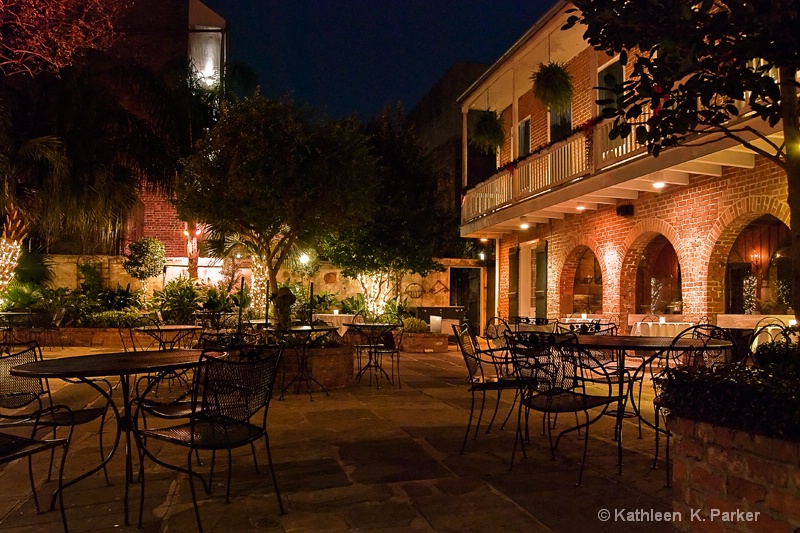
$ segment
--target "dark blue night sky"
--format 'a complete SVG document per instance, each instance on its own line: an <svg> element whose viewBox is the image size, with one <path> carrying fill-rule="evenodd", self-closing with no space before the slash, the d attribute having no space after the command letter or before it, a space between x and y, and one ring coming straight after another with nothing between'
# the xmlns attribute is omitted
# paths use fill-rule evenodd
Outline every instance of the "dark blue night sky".
<svg viewBox="0 0 800 533"><path fill-rule="evenodd" d="M455 61L494 62L535 23L538 18L556 2L549 0L231 0L202 0L229 22L231 38L230 59L247 63L258 72L263 94L274 97L289 96L336 117L356 112L363 119L379 112L385 103L403 102L406 112L410 110Z"/></svg>

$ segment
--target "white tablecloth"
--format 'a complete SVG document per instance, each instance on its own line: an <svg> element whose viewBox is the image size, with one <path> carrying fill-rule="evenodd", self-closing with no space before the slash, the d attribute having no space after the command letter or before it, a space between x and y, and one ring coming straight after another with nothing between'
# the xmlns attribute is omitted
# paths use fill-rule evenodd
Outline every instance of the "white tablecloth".
<svg viewBox="0 0 800 533"><path fill-rule="evenodd" d="M338 314L316 313L314 316L315 320L321 320L338 328L338 333L343 336L347 330L347 327L342 324L352 323L355 314Z"/></svg>
<svg viewBox="0 0 800 533"><path fill-rule="evenodd" d="M631 335L638 336L650 336L673 337L695 324L689 322L635 322L632 327L631 331Z"/></svg>

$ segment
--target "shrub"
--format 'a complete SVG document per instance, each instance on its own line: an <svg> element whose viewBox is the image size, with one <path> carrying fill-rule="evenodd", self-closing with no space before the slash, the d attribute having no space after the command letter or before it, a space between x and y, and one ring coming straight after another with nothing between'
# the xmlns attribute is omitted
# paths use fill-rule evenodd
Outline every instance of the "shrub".
<svg viewBox="0 0 800 533"><path fill-rule="evenodd" d="M661 388L661 398L670 415L706 422L748 432L791 441L800 441L800 377L797 345L793 346L791 356L786 350L786 343L775 342L770 348L759 348L760 356L756 355L756 366L732 365L723 365L711 367L681 367L669 368L656 378ZM776 363L779 352L791 359L792 363Z"/></svg>
<svg viewBox="0 0 800 533"><path fill-rule="evenodd" d="M416 318L411 317L403 320L404 328L405 333L430 333L430 327L428 323L423 320Z"/></svg>
<svg viewBox="0 0 800 533"><path fill-rule="evenodd" d="M164 244L158 239L150 237L146 237L128 244L129 253L121 265L130 276L142 282L143 289L146 290L146 281L150 278L162 273L166 265L166 252Z"/></svg>
<svg viewBox="0 0 800 533"><path fill-rule="evenodd" d="M356 314L366 309L364 298L364 295L360 293L343 299L340 303L340 307L343 314Z"/></svg>
<svg viewBox="0 0 800 533"><path fill-rule="evenodd" d="M134 310L114 310L110 311L103 311L89 314L82 318L78 325L85 327L107 328L124 327L125 325L133 323L134 320L140 316L139 312Z"/></svg>
<svg viewBox="0 0 800 533"><path fill-rule="evenodd" d="M152 300L154 307L161 311L164 320L170 323L181 324L191 323L193 319L193 314L199 310L199 304L201 300L200 292L195 286L191 279L184 277L179 277L168 282L162 291L154 291Z"/></svg>

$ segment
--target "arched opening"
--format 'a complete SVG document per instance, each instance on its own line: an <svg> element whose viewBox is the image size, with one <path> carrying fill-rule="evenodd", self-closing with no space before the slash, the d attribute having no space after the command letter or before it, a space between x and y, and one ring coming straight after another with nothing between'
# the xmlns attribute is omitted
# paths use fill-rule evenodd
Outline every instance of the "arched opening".
<svg viewBox="0 0 800 533"><path fill-rule="evenodd" d="M727 259L725 291L725 313L736 314L789 314L793 312L790 307L791 303L791 257L789 253L789 227L772 215L764 215L754 220L742 230L734 242Z"/></svg>
<svg viewBox="0 0 800 533"><path fill-rule="evenodd" d="M642 314L682 314L682 297L681 272L677 254L671 243L662 235L658 235L648 243L639 261L637 269L635 297L636 312Z"/></svg>
<svg viewBox="0 0 800 533"><path fill-rule="evenodd" d="M577 265L575 272L573 287L573 312L594 314L603 312L602 305L602 275L600 265L593 251L587 247L582 253Z"/></svg>

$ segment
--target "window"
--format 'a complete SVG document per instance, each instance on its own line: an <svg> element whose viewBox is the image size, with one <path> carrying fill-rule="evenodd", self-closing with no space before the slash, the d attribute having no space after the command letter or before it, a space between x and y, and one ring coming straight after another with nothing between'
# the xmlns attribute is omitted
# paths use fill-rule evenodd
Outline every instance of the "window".
<svg viewBox="0 0 800 533"><path fill-rule="evenodd" d="M525 157L531 153L531 146L530 148L531 141L530 118L526 118L519 123L518 128L518 157Z"/></svg>
<svg viewBox="0 0 800 533"><path fill-rule="evenodd" d="M614 86L620 84L624 81L623 72L623 67L619 60L615 60L601 68L598 72L598 100L616 99L616 94L613 90ZM605 108L613 109L616 107L616 103L606 103L599 105L599 109L600 115Z"/></svg>
<svg viewBox="0 0 800 533"><path fill-rule="evenodd" d="M571 112L571 108L561 111L550 111L549 115L550 125L550 142L557 142L565 139L570 136L572 129Z"/></svg>

